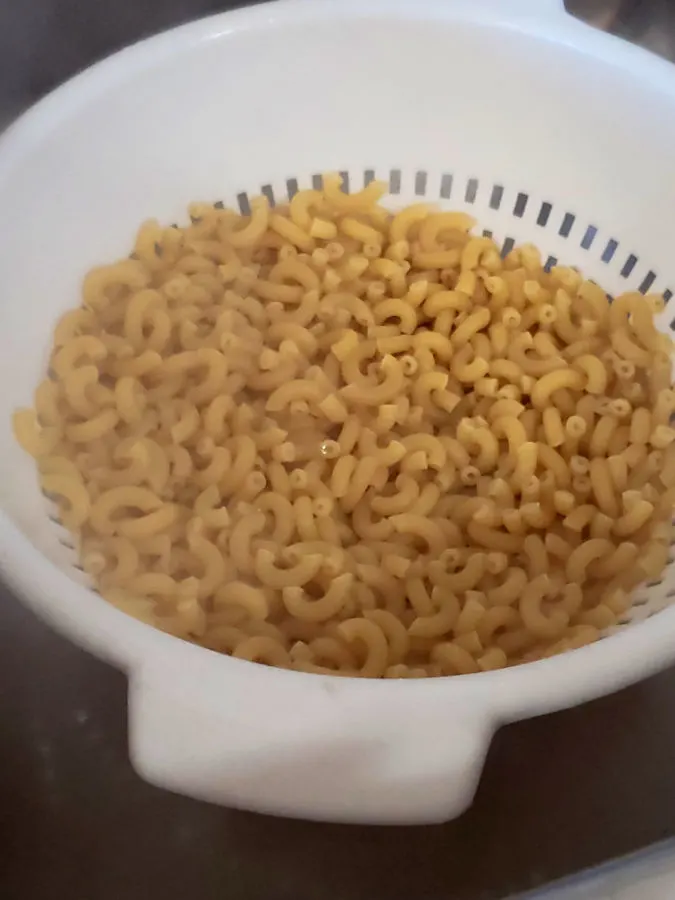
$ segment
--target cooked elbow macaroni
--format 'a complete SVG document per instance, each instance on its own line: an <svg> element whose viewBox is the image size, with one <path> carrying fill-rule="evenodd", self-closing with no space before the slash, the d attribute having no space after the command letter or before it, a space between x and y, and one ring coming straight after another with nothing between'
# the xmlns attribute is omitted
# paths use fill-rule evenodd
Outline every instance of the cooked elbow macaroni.
<svg viewBox="0 0 675 900"><path fill-rule="evenodd" d="M470 217L419 204L391 215L378 204L386 186L376 181L357 194L343 193L339 176L328 175L321 190L302 191L273 211L265 197L253 199L248 217L216 205L194 204L186 228L143 224L129 259L97 268L85 277L82 308L66 314L56 326L49 373L35 393L35 409L15 412L15 436L37 463L42 489L60 508L62 523L77 536L82 566L102 596L125 612L179 637L240 659L312 673L387 678L466 674L530 661L591 643L627 609L636 584L657 577L666 563L675 488L675 396L669 376L670 342L653 325L662 300L630 292L613 300L570 267L545 271L534 247L515 248L503 260L491 239L472 237Z"/></svg>

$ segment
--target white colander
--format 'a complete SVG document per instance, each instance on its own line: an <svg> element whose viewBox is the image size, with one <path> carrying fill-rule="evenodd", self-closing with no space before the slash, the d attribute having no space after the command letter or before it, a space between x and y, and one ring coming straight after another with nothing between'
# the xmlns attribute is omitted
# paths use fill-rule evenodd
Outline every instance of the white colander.
<svg viewBox="0 0 675 900"><path fill-rule="evenodd" d="M152 630L115 610L88 588L66 536L39 490L34 465L13 442L9 424L13 408L27 404L45 367L53 322L76 301L85 269L125 254L138 222L150 216L175 222L191 200L222 200L246 208L249 193L263 191L274 201L311 184L317 172L339 169L357 189L375 176L389 180L393 206L423 198L471 212L503 245L532 240L553 258L579 267L609 290L664 290L669 301L659 325L668 331L675 313L669 285L675 286L675 67L571 19L555 0L297 0L270 4L197 22L135 46L80 75L25 115L0 141L0 373L0 563L5 577L31 607L63 633L129 672L131 757L137 769L153 783L205 799L262 811L341 821L430 822L454 817L471 802L491 736L499 724L582 702L646 676L675 659L675 573L671 566L661 582L641 589L617 632L587 649L504 671L445 679L367 682L282 671L222 657Z"/></svg>

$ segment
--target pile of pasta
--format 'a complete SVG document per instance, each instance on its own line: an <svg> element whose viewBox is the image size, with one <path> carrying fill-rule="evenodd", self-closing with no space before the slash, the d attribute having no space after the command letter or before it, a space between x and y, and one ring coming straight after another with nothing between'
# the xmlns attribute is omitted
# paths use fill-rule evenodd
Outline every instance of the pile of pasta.
<svg viewBox="0 0 675 900"><path fill-rule="evenodd" d="M466 674L535 660L592 642L624 616L638 583L658 577L667 563L675 489L675 395L671 386L671 341L654 327L663 299L629 292L614 299L571 267L544 268L537 248L522 245L503 258L493 240L472 234L472 218L419 203L392 214L379 204L386 186L375 181L356 194L344 193L340 175L326 175L321 190L304 190L274 209L264 196L252 199L248 216L217 205L194 204L186 228L145 221L129 258L94 269L84 278L83 302L56 325L49 374L36 391L34 409L16 411L13 428L24 448L36 458L43 492L57 504L62 523L76 536L81 565L102 597L133 616L184 639L241 659L313 673L391 678Z"/></svg>

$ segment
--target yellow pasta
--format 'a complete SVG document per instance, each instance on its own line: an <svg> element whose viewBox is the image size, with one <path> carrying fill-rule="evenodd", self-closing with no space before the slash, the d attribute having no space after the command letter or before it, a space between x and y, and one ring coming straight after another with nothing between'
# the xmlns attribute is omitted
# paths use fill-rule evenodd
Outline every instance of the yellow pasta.
<svg viewBox="0 0 675 900"><path fill-rule="evenodd" d="M442 642L433 647L431 651L431 657L434 662L440 666L442 674L449 675L463 675L478 671L479 667L470 652L461 647L457 642Z"/></svg>
<svg viewBox="0 0 675 900"><path fill-rule="evenodd" d="M584 376L580 373L570 369L557 369L554 371L549 372L538 379L532 390L532 402L536 408L541 409L545 408L552 394L557 391L564 389L580 390L584 385Z"/></svg>
<svg viewBox="0 0 675 900"><path fill-rule="evenodd" d="M281 667L288 667L290 663L290 655L283 645L273 637L262 635L246 637L233 648L232 654L235 658Z"/></svg>
<svg viewBox="0 0 675 900"><path fill-rule="evenodd" d="M351 618L338 624L337 629L342 638L349 643L356 642L362 643L366 649L364 660L359 672L362 677L382 677L388 665L389 653L389 646L383 630L378 623L364 618Z"/></svg>
<svg viewBox="0 0 675 900"><path fill-rule="evenodd" d="M574 366L582 371L586 376L587 380L585 389L588 393L601 395L607 391L608 375L605 365L597 356L588 355L582 355L575 359Z"/></svg>
<svg viewBox="0 0 675 900"><path fill-rule="evenodd" d="M551 580L547 574L543 574L536 577L528 584L524 590L519 603L519 609L523 622L532 634L539 638L550 639L560 636L569 620L568 614L561 608L555 608L547 615L544 610L544 601L550 595L552 587Z"/></svg>
<svg viewBox="0 0 675 900"><path fill-rule="evenodd" d="M437 601L438 611L428 616L415 618L409 627L408 632L412 637L431 638L438 638L450 632L456 624L461 612L458 598L450 592L445 592Z"/></svg>
<svg viewBox="0 0 675 900"><path fill-rule="evenodd" d="M376 180L355 194L345 194L339 174L328 174L319 189L297 191L287 205L271 209L266 197L251 198L249 215L202 203L190 206L191 225L171 229L149 219L137 231L132 258L99 267L84 277L82 307L65 314L56 325L48 374L35 390L34 409L17 410L12 421L18 442L34 458L50 511L77 539L83 571L103 597L123 611L176 636L243 660L323 675L405 678L484 672L574 649L599 638L630 605L630 592L641 580L658 577L667 562L675 487L675 399L670 378L670 343L653 324L662 300L630 292L613 299L570 267L543 269L540 251L526 245L502 259L493 240L471 234L472 218L419 203L392 214L378 204L387 187Z"/></svg>
<svg viewBox="0 0 675 900"><path fill-rule="evenodd" d="M41 483L42 489L48 494L53 494L63 499L67 505L67 509L62 512L63 522L72 530L79 530L90 515L91 503L89 494L83 481L78 477L62 474L47 474L42 476Z"/></svg>
<svg viewBox="0 0 675 900"><path fill-rule="evenodd" d="M335 578L323 597L318 599L311 599L305 595L301 587L297 586L283 588L283 601L289 613L299 619L312 622L322 622L336 617L345 605L354 577L349 573L344 573Z"/></svg>

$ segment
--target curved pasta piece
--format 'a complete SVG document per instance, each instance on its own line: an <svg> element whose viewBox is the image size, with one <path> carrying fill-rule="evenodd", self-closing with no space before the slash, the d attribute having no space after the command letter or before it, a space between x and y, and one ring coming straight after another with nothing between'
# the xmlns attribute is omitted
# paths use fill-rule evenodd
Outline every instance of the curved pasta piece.
<svg viewBox="0 0 675 900"><path fill-rule="evenodd" d="M496 587L491 588L487 590L486 597L488 606L510 606L516 603L521 595L524 588L528 581L528 575L524 569L516 567L509 567L506 572L502 583Z"/></svg>
<svg viewBox="0 0 675 900"><path fill-rule="evenodd" d="M555 481L556 488L560 490L568 490L571 484L571 478L570 469L561 454L552 447L545 443L539 442L537 445L537 456L539 463L552 473Z"/></svg>
<svg viewBox="0 0 675 900"><path fill-rule="evenodd" d="M323 556L316 554L311 554L306 556L295 565L288 568L281 568L276 564L274 554L267 549L259 549L255 555L254 566L255 573L261 582L266 586L278 589L297 586L301 587L314 578L320 571L323 561Z"/></svg>
<svg viewBox="0 0 675 900"><path fill-rule="evenodd" d="M470 591L465 594L464 604L453 628L456 638L461 639L466 649L473 649L479 653L482 647L477 637L477 626L484 616L486 611L484 593L479 591Z"/></svg>
<svg viewBox="0 0 675 900"><path fill-rule="evenodd" d="M160 509L163 504L161 499L153 492L147 489L133 486L135 487L116 487L100 495L92 505L90 516L90 522L94 530L101 535L113 535L118 525L113 519L114 514L127 509L137 509L144 513L149 513Z"/></svg>
<svg viewBox="0 0 675 900"><path fill-rule="evenodd" d="M619 504L607 461L597 457L590 460L590 478L592 490L599 508L612 519L616 519L619 515Z"/></svg>
<svg viewBox="0 0 675 900"><path fill-rule="evenodd" d="M131 539L142 539L157 535L170 529L178 520L180 516L180 509L176 504L165 503L161 508L138 518L130 519L120 519L117 524L118 531L123 535Z"/></svg>
<svg viewBox="0 0 675 900"><path fill-rule="evenodd" d="M293 402L300 400L310 403L318 403L321 398L321 391L316 382L305 379L295 379L282 384L271 393L265 404L265 408L270 412L279 412L285 409Z"/></svg>
<svg viewBox="0 0 675 900"><path fill-rule="evenodd" d="M388 656L390 665L400 664L406 657L409 651L410 643L408 632L399 618L388 610L378 609L364 611L364 617L373 622L381 629L387 641L389 650Z"/></svg>
<svg viewBox="0 0 675 900"><path fill-rule="evenodd" d="M58 377L62 378L84 360L93 363L101 362L107 357L108 353L106 346L99 338L92 335L81 335L71 339L56 352L51 362L51 366Z"/></svg>
<svg viewBox="0 0 675 900"><path fill-rule="evenodd" d="M438 249L443 239L454 241L459 237L465 236L476 225L476 220L467 214L460 212L434 212L422 220L419 231L419 242L422 249L427 250Z"/></svg>
<svg viewBox="0 0 675 900"><path fill-rule="evenodd" d="M404 444L395 440L391 440L386 446L382 447L375 444L372 449L366 452L372 453L376 458L381 467L388 469L394 466L405 458L406 452Z"/></svg>
<svg viewBox="0 0 675 900"><path fill-rule="evenodd" d="M457 348L465 345L479 332L486 328L490 322L491 318L491 311L489 307L484 306L476 309L471 313L467 317L461 324L456 327L450 337L453 347Z"/></svg>
<svg viewBox="0 0 675 900"><path fill-rule="evenodd" d="M401 513L390 518L391 523L399 534L410 535L419 539L424 542L430 555L439 556L445 546L445 538L442 530L433 519L411 513Z"/></svg>
<svg viewBox="0 0 675 900"><path fill-rule="evenodd" d="M115 409L105 409L86 421L66 425L65 430L66 437L73 443L77 444L98 441L115 428L119 421L119 415Z"/></svg>
<svg viewBox="0 0 675 900"><path fill-rule="evenodd" d="M123 376L117 380L113 393L117 411L121 420L130 425L138 425L142 420L147 405L144 388L138 380L132 376ZM98 384L98 376L92 383Z"/></svg>
<svg viewBox="0 0 675 900"><path fill-rule="evenodd" d="M232 652L234 658L250 661L281 668L291 668L291 658L287 650L279 641L272 637L264 635L247 637L235 646Z"/></svg>
<svg viewBox="0 0 675 900"><path fill-rule="evenodd" d="M363 677L381 677L387 668L389 653L389 646L384 633L380 626L376 623L363 618L351 618L337 625L337 630L341 637L349 644L356 642L362 643L366 649L366 655L358 674Z"/></svg>
<svg viewBox="0 0 675 900"><path fill-rule="evenodd" d="M542 424L546 444L550 447L554 449L564 444L566 436L560 412L556 407L547 407L542 414Z"/></svg>
<svg viewBox="0 0 675 900"><path fill-rule="evenodd" d="M415 310L405 303L404 299L392 298L388 298L379 303L373 311L374 320L380 325L390 319L396 319L401 333L407 335L412 335L417 327L417 315Z"/></svg>
<svg viewBox="0 0 675 900"><path fill-rule="evenodd" d="M381 603L389 610L400 614L404 607L404 596L405 586L385 568L379 562L375 564L370 562L357 562L354 568L359 581L354 589L359 589L359 584L364 585L381 598Z"/></svg>
<svg viewBox="0 0 675 900"><path fill-rule="evenodd" d="M196 435L200 425L200 419L199 412L195 406L182 399L181 401L174 401L173 408L176 412L178 418L170 428L170 433L172 441L176 444L185 444Z"/></svg>
<svg viewBox="0 0 675 900"><path fill-rule="evenodd" d="M361 191L349 194L342 191L342 176L338 173L328 173L323 176L323 195L328 204L340 211L360 212L371 208L387 193L387 186L385 182L374 180Z"/></svg>
<svg viewBox="0 0 675 900"><path fill-rule="evenodd" d="M528 437L524 427L516 416L501 416L501 417L493 419L491 429L493 435L497 438L503 438L507 440L510 454L517 455L519 448L528 441Z"/></svg>
<svg viewBox="0 0 675 900"><path fill-rule="evenodd" d="M561 356L548 356L544 357L531 355L526 351L533 349L534 340L530 331L523 331L510 341L508 352L508 359L519 367L523 375L540 378L558 371L564 371L568 364ZM578 377L581 373L576 373Z"/></svg>
<svg viewBox="0 0 675 900"><path fill-rule="evenodd" d="M379 467L378 459L373 456L367 456L356 461L348 484L341 498L341 506L344 511L348 513L354 511L357 505L365 495L372 482Z"/></svg>
<svg viewBox="0 0 675 900"><path fill-rule="evenodd" d="M309 597L300 586L289 586L282 589L283 602L288 612L299 619L312 622L324 622L339 615L345 604L347 596L352 588L354 576L348 572L337 576L332 582L323 597L317 599Z"/></svg>
<svg viewBox="0 0 675 900"><path fill-rule="evenodd" d="M151 313L158 308L166 306L166 299L158 290L147 288L136 293L129 300L124 315L124 336L136 353L141 351L148 343L145 331L146 325Z"/></svg>
<svg viewBox="0 0 675 900"><path fill-rule="evenodd" d="M434 483L426 483L419 496L407 512L425 517L430 517L440 499L441 492L439 486ZM447 540L453 540L455 531L454 523L450 522L449 524L439 521L439 526L443 530Z"/></svg>
<svg viewBox="0 0 675 900"><path fill-rule="evenodd" d="M473 347L470 343L466 343L456 351L450 363L451 372L460 382L471 384L486 376L489 370L489 361L477 355Z"/></svg>
<svg viewBox="0 0 675 900"><path fill-rule="evenodd" d="M412 229L432 214L433 208L428 204L420 203L408 206L403 210L395 214L390 224L389 231L389 238L391 243L395 244L402 241L409 241L409 236Z"/></svg>
<svg viewBox="0 0 675 900"><path fill-rule="evenodd" d="M586 383L585 390L592 394L601 395L606 392L608 383L608 375L607 370L604 364L597 356L586 354L576 358L573 363L574 367L580 369L586 376Z"/></svg>
<svg viewBox="0 0 675 900"><path fill-rule="evenodd" d="M641 347L634 341L626 328L622 328L610 332L610 340L613 348L619 357L643 368L650 368L652 361L650 351L646 350Z"/></svg>
<svg viewBox="0 0 675 900"><path fill-rule="evenodd" d="M206 488L211 485L216 486L222 483L226 478L232 464L232 459L230 451L226 448L220 447L215 447L210 460L207 466L201 469L194 469L193 476L195 484L202 488Z"/></svg>
<svg viewBox="0 0 675 900"><path fill-rule="evenodd" d="M522 538L517 535L504 532L479 523L474 520L467 527L468 534L479 546L484 547L491 551L496 551L508 553L517 553L522 547Z"/></svg>
<svg viewBox="0 0 675 900"><path fill-rule="evenodd" d="M34 398L34 412L41 425L55 426L60 424L62 416L61 405L63 393L61 386L51 379L47 378L41 381L35 391Z"/></svg>
<svg viewBox="0 0 675 900"><path fill-rule="evenodd" d="M232 438L229 443L234 452L232 466L225 473L220 480L219 485L223 497L228 497L238 489L249 475L253 472L258 454L255 442L250 434L241 434Z"/></svg>
<svg viewBox="0 0 675 900"><path fill-rule="evenodd" d="M390 521L386 518L382 518L378 521L374 521L370 510L378 515L384 516L403 511L412 504L407 502L407 495L402 491L390 498L382 497L372 499L400 501L388 506L388 511L382 512L375 508L370 506L369 498L365 496L353 507L351 524L355 534L365 540L388 540L392 533L393 527ZM399 476L400 479L407 476ZM415 482L415 491L417 487Z"/></svg>
<svg viewBox="0 0 675 900"><path fill-rule="evenodd" d="M486 573L487 557L483 551L472 553L463 569L455 573L448 573L441 562L433 561L429 563L429 578L435 585L454 593L459 593L475 588Z"/></svg>
<svg viewBox="0 0 675 900"><path fill-rule="evenodd" d="M321 661L346 674L353 674L357 668L357 663L353 653L344 641L337 637L322 636L309 641L309 650L313 659Z"/></svg>
<svg viewBox="0 0 675 900"><path fill-rule="evenodd" d="M298 192L290 199L289 208L290 217L294 224L304 231L309 233L312 224L313 218L312 212L321 213L324 205L322 192L317 190L303 190Z"/></svg>
<svg viewBox="0 0 675 900"><path fill-rule="evenodd" d="M63 375L62 382L63 394L70 407L81 417L87 419L93 418L99 411L99 404L90 396L92 387L99 384L99 369L94 365L84 365L70 369Z"/></svg>
<svg viewBox="0 0 675 900"><path fill-rule="evenodd" d="M507 630L511 630L517 627L521 623L521 618L519 612L511 606L503 605L495 606L485 611L476 626L476 630L481 641L484 646L494 639L495 635L503 629Z"/></svg>
<svg viewBox="0 0 675 900"><path fill-rule="evenodd" d="M271 513L274 520L274 525L271 538L280 545L284 546L290 543L295 531L295 524L293 506L289 499L277 490L273 492L266 492L259 495L256 499L256 508L262 511Z"/></svg>
<svg viewBox="0 0 675 900"><path fill-rule="evenodd" d="M116 608L140 621L155 627L161 627L155 612L155 603L151 600L134 595L123 587L106 587L100 591L102 597Z"/></svg>
<svg viewBox="0 0 675 900"><path fill-rule="evenodd" d="M252 198L250 202L251 213L247 224L243 228L227 230L227 242L233 247L237 249L251 247L263 236L270 222L269 200L264 196Z"/></svg>
<svg viewBox="0 0 675 900"><path fill-rule="evenodd" d="M569 615L562 608L554 608L547 614L544 610L543 605L551 590L551 582L547 574L543 574L533 579L524 589L519 604L519 608L523 623L532 633L541 638L549 639L559 636L569 622Z"/></svg>
<svg viewBox="0 0 675 900"><path fill-rule="evenodd" d="M242 581L231 581L217 589L214 596L213 605L215 611L234 606L242 610L251 618L262 621L267 619L270 611L268 601L263 590L254 587Z"/></svg>
<svg viewBox="0 0 675 900"><path fill-rule="evenodd" d="M168 575L161 573L146 572L137 574L128 579L125 585L126 590L134 594L149 596L156 596L161 598L172 597L178 593L179 586L175 579Z"/></svg>
<svg viewBox="0 0 675 900"><path fill-rule="evenodd" d="M383 381L376 385L361 383L357 384L353 383L347 384L340 392L341 396L349 402L359 405L378 406L393 400L402 392L405 384L405 376L400 362L394 357L387 354L380 363L380 369L384 376Z"/></svg>
<svg viewBox="0 0 675 900"><path fill-rule="evenodd" d="M651 519L654 512L654 505L646 500L642 499L637 501L634 505L615 521L613 530L616 535L623 538L633 535Z"/></svg>
<svg viewBox="0 0 675 900"><path fill-rule="evenodd" d="M656 350L658 346L658 332L654 324L654 312L647 298L638 292L630 292L617 296L609 308L609 321L611 331L619 331L630 328L635 334L644 348L651 351Z"/></svg>
<svg viewBox="0 0 675 900"><path fill-rule="evenodd" d="M67 508L62 514L63 521L66 526L73 530L81 528L88 518L91 507L91 503L88 491L82 480L71 475L59 474L44 474L41 479L42 489L46 492L57 496L67 503Z"/></svg>
<svg viewBox="0 0 675 900"><path fill-rule="evenodd" d="M555 521L556 517L555 511L552 507L544 506L538 502L533 502L523 503L520 508L520 514L522 522L528 527L545 530L551 527Z"/></svg>
<svg viewBox="0 0 675 900"><path fill-rule="evenodd" d="M202 600L212 595L218 586L224 582L228 569L222 554L218 547L193 528L188 534L188 545L192 554L200 563L203 568L199 581L197 597Z"/></svg>
<svg viewBox="0 0 675 900"><path fill-rule="evenodd" d="M367 328L373 327L377 319L375 313L362 298L353 293L344 291L326 294L321 301L319 308L319 316L333 317L338 313L345 311L349 314L348 319L352 319L358 324Z"/></svg>
<svg viewBox="0 0 675 900"><path fill-rule="evenodd" d="M230 557L239 572L246 574L252 574L256 567L253 546L254 539L265 529L266 520L264 514L260 511L253 511L238 520L229 532L228 543Z"/></svg>
<svg viewBox="0 0 675 900"><path fill-rule="evenodd" d="M449 633L455 626L460 615L460 606L458 598L453 593L445 591L434 599L432 591L432 600L435 599L438 610L429 616L415 618L409 627L408 632L411 637L436 638ZM438 587L433 590L438 592Z"/></svg>
<svg viewBox="0 0 675 900"><path fill-rule="evenodd" d="M413 346L416 350L420 349L428 350L433 353L437 361L446 363L452 358L454 351L453 347L448 337L435 331L418 331L413 337ZM432 299L440 298L443 295L439 293L432 295ZM425 312L433 317L435 315L428 311L425 305Z"/></svg>
<svg viewBox="0 0 675 900"><path fill-rule="evenodd" d="M539 409L544 409L548 404L553 393L562 389L583 390L585 379L583 374L572 369L560 369L541 376L536 382L531 392L531 399L534 406Z"/></svg>
<svg viewBox="0 0 675 900"><path fill-rule="evenodd" d="M290 340L295 344L306 358L311 360L318 350L318 341L314 334L306 327L304 327L294 322L281 321L268 325L266 332L266 338L273 344L279 345L284 341Z"/></svg>
<svg viewBox="0 0 675 900"><path fill-rule="evenodd" d="M307 495L303 495L296 497L293 506L293 514L295 522L295 527L302 542L310 542L319 540L319 534L317 524L315 520L313 502L311 497Z"/></svg>
<svg viewBox="0 0 675 900"><path fill-rule="evenodd" d="M489 649L477 659L477 664L482 671L489 671L507 667L508 662L507 654L497 646Z"/></svg>
<svg viewBox="0 0 675 900"><path fill-rule="evenodd" d="M405 589L407 598L414 612L417 617L427 617L433 615L436 610L430 594L422 577L415 576L407 579L405 583Z"/></svg>
<svg viewBox="0 0 675 900"><path fill-rule="evenodd" d="M114 563L113 567L108 569L104 559L104 568L99 576L100 584L111 587L122 585L138 573L140 566L140 556L134 542L122 536L108 538L104 548L112 552Z"/></svg>
<svg viewBox="0 0 675 900"><path fill-rule="evenodd" d="M495 470L499 457L498 435L494 433L494 428L476 427L471 419L461 419L457 429L457 435L463 444L477 448L478 452L472 463L483 473Z"/></svg>
<svg viewBox="0 0 675 900"><path fill-rule="evenodd" d="M455 642L450 642L442 642L433 647L431 654L431 659L440 666L443 674L456 675L466 675L480 671L478 665L469 652L465 650Z"/></svg>
<svg viewBox="0 0 675 900"><path fill-rule="evenodd" d="M414 380L411 391L413 404L424 409L429 415L434 412L435 401L438 396L443 396L449 379L448 373L434 370L427 372L423 372Z"/></svg>
<svg viewBox="0 0 675 900"><path fill-rule="evenodd" d="M544 541L540 535L536 534L529 534L525 538L522 545L522 549L527 559L529 575L533 578L539 575L548 573L550 566L547 549Z"/></svg>
<svg viewBox="0 0 675 900"><path fill-rule="evenodd" d="M53 341L56 348L68 343L74 338L89 332L96 325L96 319L91 309L82 308L70 310L62 315L57 322L53 334Z"/></svg>
<svg viewBox="0 0 675 900"><path fill-rule="evenodd" d="M588 578L587 571L590 565L597 560L601 560L611 554L614 549L613 544L607 539L598 538L585 541L574 549L567 560L565 571L569 583L581 584Z"/></svg>
<svg viewBox="0 0 675 900"><path fill-rule="evenodd" d="M167 376L182 375L196 368L206 368L207 374L201 382L188 390L187 395L188 399L198 406L212 402L223 390L228 372L227 362L223 353L218 349L211 347L202 347L194 350L187 350L170 356L165 362L163 368L164 372Z"/></svg>
<svg viewBox="0 0 675 900"><path fill-rule="evenodd" d="M463 272L475 270L480 264L485 254L496 250L495 242L490 238L486 237L472 237L464 247L461 256L461 268Z"/></svg>

